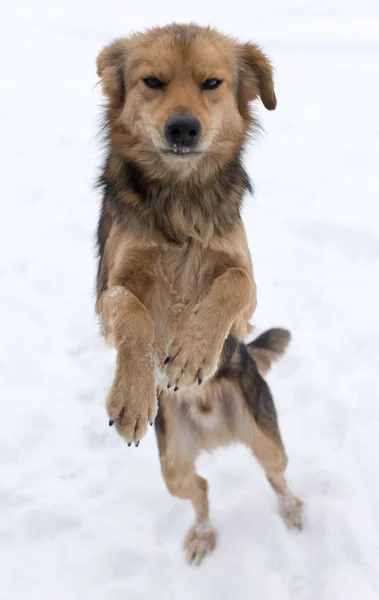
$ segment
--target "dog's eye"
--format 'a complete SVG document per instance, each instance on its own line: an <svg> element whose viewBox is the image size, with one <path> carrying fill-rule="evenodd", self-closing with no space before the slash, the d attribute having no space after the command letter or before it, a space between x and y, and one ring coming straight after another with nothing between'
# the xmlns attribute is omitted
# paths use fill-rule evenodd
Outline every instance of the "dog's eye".
<svg viewBox="0 0 379 600"><path fill-rule="evenodd" d="M201 86L203 90L213 90L217 88L221 85L222 82L223 81L217 78L211 78L204 81Z"/></svg>
<svg viewBox="0 0 379 600"><path fill-rule="evenodd" d="M147 87L154 89L161 89L164 87L164 83L158 79L154 77L146 77L148 78L144 78L144 82Z"/></svg>

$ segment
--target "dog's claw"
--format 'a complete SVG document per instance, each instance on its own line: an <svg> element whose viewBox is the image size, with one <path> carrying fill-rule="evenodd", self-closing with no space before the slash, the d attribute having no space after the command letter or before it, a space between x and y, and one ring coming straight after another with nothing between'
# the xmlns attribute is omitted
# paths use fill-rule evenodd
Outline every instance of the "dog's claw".
<svg viewBox="0 0 379 600"><path fill-rule="evenodd" d="M179 388L177 385L175 386L173 391L176 392Z"/></svg>
<svg viewBox="0 0 379 600"><path fill-rule="evenodd" d="M127 443L128 447L131 447L132 442L129 442Z"/></svg>
<svg viewBox="0 0 379 600"><path fill-rule="evenodd" d="M170 356L167 356L164 361L164 365L167 365L168 364L170 360Z"/></svg>
<svg viewBox="0 0 379 600"><path fill-rule="evenodd" d="M171 384L169 382L167 385L167 389L170 389L171 388Z"/></svg>
<svg viewBox="0 0 379 600"><path fill-rule="evenodd" d="M112 426L114 424L114 420L111 420L110 418L109 422L109 426Z"/></svg>
<svg viewBox="0 0 379 600"><path fill-rule="evenodd" d="M140 441L136 441L138 442L135 442L135 447L138 447L140 443Z"/></svg>
<svg viewBox="0 0 379 600"><path fill-rule="evenodd" d="M198 385L201 385L202 383L202 379L200 376L198 379Z"/></svg>

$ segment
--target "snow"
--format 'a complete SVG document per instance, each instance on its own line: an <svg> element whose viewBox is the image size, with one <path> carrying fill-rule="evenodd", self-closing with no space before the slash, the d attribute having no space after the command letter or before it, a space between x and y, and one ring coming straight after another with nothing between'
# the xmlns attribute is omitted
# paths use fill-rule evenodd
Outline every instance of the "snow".
<svg viewBox="0 0 379 600"><path fill-rule="evenodd" d="M378 400L379 212L379 6L377 0L266 1L258 3L236 0L231 4L142 0L137 3L91 0L56 2L22 0L2 4L0 101L2 217L0 221L1 330L0 363L3 415L0 424L0 600L48 600L195 599L229 600L233 598L324 600L377 599L379 591L379 404ZM98 336L93 305L94 241L99 195L92 189L101 155L96 137L101 101L94 65L96 54L112 38L143 27L174 20L213 24L241 38L260 42L276 64L278 109L271 114L258 107L266 133L251 149L246 162L257 192L246 201L245 216L258 286L257 331L276 324L289 327L294 340L287 354L269 376L290 461L288 475L292 488L305 502L304 532L289 532L281 521L275 497L256 463L243 447L222 450L200 458L198 471L210 480L211 517L219 536L215 552L199 569L187 567L181 545L193 518L190 504L170 497L161 478L153 429L138 448L128 448L109 425L103 403L112 378L114 355Z"/></svg>

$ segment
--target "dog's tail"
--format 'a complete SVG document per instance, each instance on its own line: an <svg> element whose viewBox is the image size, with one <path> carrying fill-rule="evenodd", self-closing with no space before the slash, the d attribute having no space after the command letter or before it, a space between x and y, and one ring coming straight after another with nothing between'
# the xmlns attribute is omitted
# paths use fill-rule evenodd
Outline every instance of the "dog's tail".
<svg viewBox="0 0 379 600"><path fill-rule="evenodd" d="M291 339L291 335L288 330L280 328L273 328L263 333L258 337L247 345L248 352L255 362L259 372L262 376L268 371L272 363L280 358L284 353Z"/></svg>

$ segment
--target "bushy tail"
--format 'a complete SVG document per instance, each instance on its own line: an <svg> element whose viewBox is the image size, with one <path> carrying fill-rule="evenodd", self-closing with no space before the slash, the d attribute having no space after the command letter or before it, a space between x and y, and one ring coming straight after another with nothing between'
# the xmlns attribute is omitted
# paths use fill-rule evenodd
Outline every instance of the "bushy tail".
<svg viewBox="0 0 379 600"><path fill-rule="evenodd" d="M261 335L247 345L249 353L256 363L259 372L262 376L269 370L271 363L279 359L284 353L291 339L291 335L288 330L280 328L273 328L261 334Z"/></svg>

